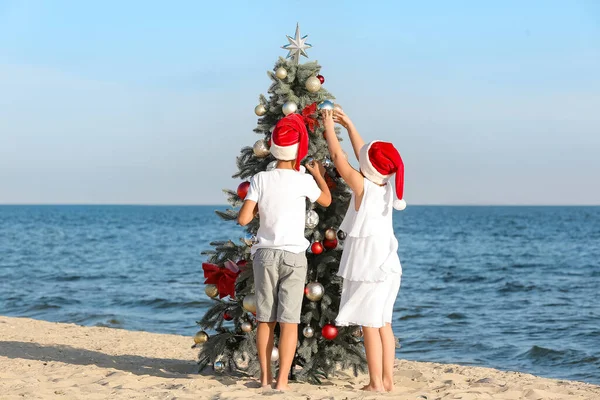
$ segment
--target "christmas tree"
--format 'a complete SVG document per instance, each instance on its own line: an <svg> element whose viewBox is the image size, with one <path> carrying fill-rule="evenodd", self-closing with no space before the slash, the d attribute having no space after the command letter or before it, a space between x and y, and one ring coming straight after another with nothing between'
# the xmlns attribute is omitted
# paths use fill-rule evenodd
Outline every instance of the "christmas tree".
<svg viewBox="0 0 600 400"><path fill-rule="evenodd" d="M300 55L307 57L306 50L311 47L301 35L297 26L295 37L288 37L289 44L282 47L288 51L288 60L280 58L268 74L272 81L268 99L262 94L254 111L259 118L255 131L261 138L251 147L244 147L237 159L238 172L233 177L244 180L235 191L225 190L232 209L216 212L220 217L234 223L249 186L247 179L262 171L274 168L275 162L269 151L270 135L277 122L290 113L300 113L306 121L310 137L308 159L321 160L327 169L326 179L332 195L332 205L326 208L307 202L305 235L312 244L307 251L308 269L297 350L292 367L292 378L318 383L322 378L330 376L338 369L352 369L355 374L367 370L359 327L338 328L333 324L339 308L342 280L337 275L345 233L336 231L344 216L350 200L349 189L328 159L328 150L318 118L319 108L334 107L332 95L323 88L324 78L320 73L321 67L317 62L299 63ZM246 236L238 240L212 242L213 250L207 251L208 261L203 264L206 294L214 300L214 304L198 323L202 329L193 339L200 348L199 359L200 370L211 364L216 372L241 371L254 376L259 370L256 347L255 318L256 305L250 251L258 229L260 215L247 226ZM275 346L272 357L275 368L278 354ZM205 330L215 333L210 335Z"/></svg>

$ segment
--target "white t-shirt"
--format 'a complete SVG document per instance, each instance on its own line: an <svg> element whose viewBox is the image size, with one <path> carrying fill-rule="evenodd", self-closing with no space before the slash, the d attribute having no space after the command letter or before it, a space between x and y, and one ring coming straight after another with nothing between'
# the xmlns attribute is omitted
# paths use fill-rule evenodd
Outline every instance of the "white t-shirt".
<svg viewBox="0 0 600 400"><path fill-rule="evenodd" d="M260 172L250 180L250 186L245 200L250 200L258 203L260 221L260 225L257 235L258 243L252 246L252 255L260 248L282 249L293 253L300 253L306 251L310 243L304 236L306 212L306 197L313 203L321 196L321 191L311 175L288 169L275 169L270 171Z"/></svg>

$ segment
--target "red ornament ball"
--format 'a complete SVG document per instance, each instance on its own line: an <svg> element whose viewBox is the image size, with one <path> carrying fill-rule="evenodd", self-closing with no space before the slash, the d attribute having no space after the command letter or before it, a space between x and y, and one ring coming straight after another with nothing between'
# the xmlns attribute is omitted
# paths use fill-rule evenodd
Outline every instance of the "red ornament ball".
<svg viewBox="0 0 600 400"><path fill-rule="evenodd" d="M244 200L248 192L250 186L250 182L246 181L245 181L241 183L240 184L237 189L237 193L238 197L242 200Z"/></svg>
<svg viewBox="0 0 600 400"><path fill-rule="evenodd" d="M223 316L224 320L229 321L233 319L233 318L227 311L223 313Z"/></svg>
<svg viewBox="0 0 600 400"><path fill-rule="evenodd" d="M311 246L311 250L313 254L320 254L322 253L324 249L322 243L319 241L315 241Z"/></svg>
<svg viewBox="0 0 600 400"><path fill-rule="evenodd" d="M324 84L325 80L325 78L321 75L320 74L316 76L319 80L321 84Z"/></svg>
<svg viewBox="0 0 600 400"><path fill-rule="evenodd" d="M338 330L336 326L332 324L326 324L322 329L321 333L324 338L328 340L332 340L336 338L338 334Z"/></svg>
<svg viewBox="0 0 600 400"><path fill-rule="evenodd" d="M247 266L247 260L243 259L239 260L236 264L238 267L243 268Z"/></svg>
<svg viewBox="0 0 600 400"><path fill-rule="evenodd" d="M325 239L323 243L325 248L329 250L334 249L336 248L338 244L338 240L337 239L329 240Z"/></svg>

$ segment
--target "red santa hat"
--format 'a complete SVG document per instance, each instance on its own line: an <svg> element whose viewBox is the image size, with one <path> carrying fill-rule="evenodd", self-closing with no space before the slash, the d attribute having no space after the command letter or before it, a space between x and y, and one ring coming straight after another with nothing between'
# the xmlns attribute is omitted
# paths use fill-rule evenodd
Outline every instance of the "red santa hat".
<svg viewBox="0 0 600 400"><path fill-rule="evenodd" d="M360 167L361 171L366 178L375 183L380 185L385 183L390 179L392 174L395 174L395 182L397 198L394 202L394 208L398 210L402 210L406 208L406 203L403 198L404 172L404 165L401 157L398 151L391 143L379 141L374 141L363 146L360 151L359 158Z"/></svg>
<svg viewBox="0 0 600 400"><path fill-rule="evenodd" d="M300 163L304 157L308 154L308 147L309 143L308 132L303 117L298 114L289 114L278 122L275 127L272 134L272 143L270 149L273 156L278 160L287 161L296 160L295 170L300 170Z"/></svg>

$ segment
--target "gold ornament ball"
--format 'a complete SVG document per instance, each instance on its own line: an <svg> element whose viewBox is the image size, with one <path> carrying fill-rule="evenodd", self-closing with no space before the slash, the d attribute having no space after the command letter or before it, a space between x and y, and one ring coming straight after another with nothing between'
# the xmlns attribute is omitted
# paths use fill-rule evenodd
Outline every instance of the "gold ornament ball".
<svg viewBox="0 0 600 400"><path fill-rule="evenodd" d="M202 344L208 341L209 337L207 333L204 331L199 331L195 334L194 339L195 344Z"/></svg>
<svg viewBox="0 0 600 400"><path fill-rule="evenodd" d="M274 347L272 351L271 357L271 361L273 362L277 362L279 359L279 352L277 347Z"/></svg>
<svg viewBox="0 0 600 400"><path fill-rule="evenodd" d="M241 324L241 330L244 332L249 332L253 330L253 326L251 322L246 321Z"/></svg>
<svg viewBox="0 0 600 400"><path fill-rule="evenodd" d="M256 313L256 306L257 306L256 302L256 298L255 294L249 294L244 297L243 302L243 308L247 311L252 313Z"/></svg>
<svg viewBox="0 0 600 400"><path fill-rule="evenodd" d="M288 115L296 112L298 108L296 103L292 101L288 101L283 104L282 109L283 113L287 116Z"/></svg>
<svg viewBox="0 0 600 400"><path fill-rule="evenodd" d="M305 294L307 298L311 301L320 301L324 294L324 289L323 285L318 282L311 282L306 286L305 290Z"/></svg>
<svg viewBox="0 0 600 400"><path fill-rule="evenodd" d="M217 297L219 293L217 288L216 285L212 284L207 284L205 287L205 293L208 297L213 298Z"/></svg>
<svg viewBox="0 0 600 400"><path fill-rule="evenodd" d="M332 228L328 228L325 232L325 238L328 240L334 240L336 237L336 233L334 229Z"/></svg>
<svg viewBox="0 0 600 400"><path fill-rule="evenodd" d="M277 77L277 78L281 79L285 79L287 76L287 71L285 68L281 67L279 67L276 71L275 73Z"/></svg>
<svg viewBox="0 0 600 400"><path fill-rule="evenodd" d="M265 141L261 139L261 140L256 141L253 147L253 151L256 156L260 158L264 158L270 154L270 150L269 150Z"/></svg>
<svg viewBox="0 0 600 400"><path fill-rule="evenodd" d="M305 86L308 91L312 93L314 93L318 92L321 88L321 84L320 80L316 77L312 76L307 79Z"/></svg>
<svg viewBox="0 0 600 400"><path fill-rule="evenodd" d="M260 104L256 106L254 111L257 116L261 116L265 115L267 111L264 105Z"/></svg>

